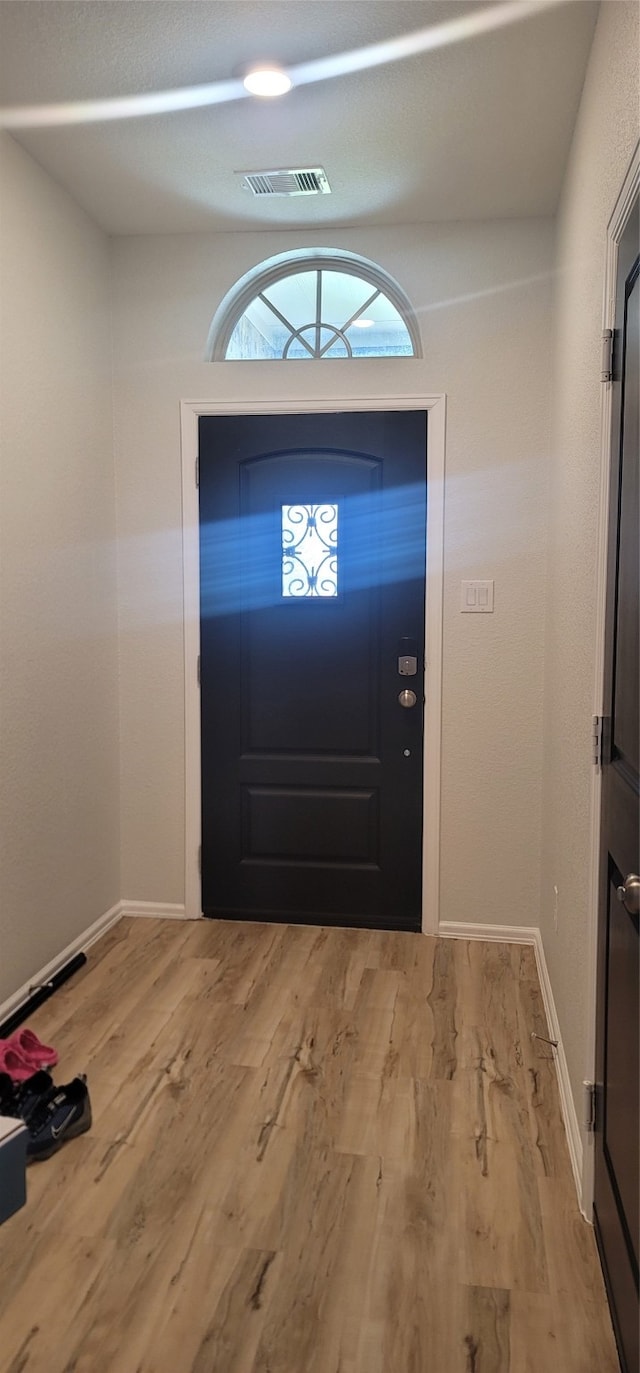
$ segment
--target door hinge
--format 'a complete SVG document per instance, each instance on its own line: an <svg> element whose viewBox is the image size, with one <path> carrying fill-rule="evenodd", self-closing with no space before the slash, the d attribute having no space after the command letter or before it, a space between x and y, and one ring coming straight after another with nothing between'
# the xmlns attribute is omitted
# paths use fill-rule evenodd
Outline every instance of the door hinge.
<svg viewBox="0 0 640 1373"><path fill-rule="evenodd" d="M202 874L202 847L203 846L199 845L198 850L198 872L201 877Z"/></svg>
<svg viewBox="0 0 640 1373"><path fill-rule="evenodd" d="M604 716L592 716L592 762L597 767L601 769L603 762Z"/></svg>
<svg viewBox="0 0 640 1373"><path fill-rule="evenodd" d="M198 654L197 661L197 683L199 687L201 684L201 658Z"/></svg>
<svg viewBox="0 0 640 1373"><path fill-rule="evenodd" d="M595 1083L585 1080L583 1083L583 1122L585 1131L589 1133L594 1133L596 1126L596 1105L597 1099Z"/></svg>
<svg viewBox="0 0 640 1373"><path fill-rule="evenodd" d="M611 382L613 375L613 355L614 333L612 329L604 329L602 335L601 381L604 383Z"/></svg>
<svg viewBox="0 0 640 1373"><path fill-rule="evenodd" d="M200 460L198 455L195 460L195 483L197 489L199 487L200 469Z"/></svg>

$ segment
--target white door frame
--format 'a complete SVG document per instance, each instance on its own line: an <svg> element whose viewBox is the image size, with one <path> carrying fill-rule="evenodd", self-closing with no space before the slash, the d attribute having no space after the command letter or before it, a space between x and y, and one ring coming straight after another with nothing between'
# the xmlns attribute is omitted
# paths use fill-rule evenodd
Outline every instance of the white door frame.
<svg viewBox="0 0 640 1373"><path fill-rule="evenodd" d="M602 385L601 410L601 452L597 560L594 716L602 716L604 707L605 622L606 616L610 479L611 467L611 383ZM590 815L590 848L588 954L588 1013L585 1082L595 1082L596 1060L597 964L602 776L601 769L596 767L592 772ZM602 321L603 330L614 329L616 285L619 244L630 217L640 186L640 144L635 151L607 228ZM594 1135L583 1126L583 1153L581 1209L590 1221L593 1213L594 1176Z"/></svg>
<svg viewBox="0 0 640 1373"><path fill-rule="evenodd" d="M441 720L445 441L446 397L442 395L423 396L342 398L240 402L182 400L181 405L181 426L185 696L185 915L193 919L202 916L199 853L201 838L201 753L200 698L197 667L200 649L199 506L195 472L198 453L198 422L200 415L236 415L354 411L364 412L413 410L428 411L427 456L427 535L425 624L426 701L424 734L423 811L423 877L422 932L437 933L439 916Z"/></svg>

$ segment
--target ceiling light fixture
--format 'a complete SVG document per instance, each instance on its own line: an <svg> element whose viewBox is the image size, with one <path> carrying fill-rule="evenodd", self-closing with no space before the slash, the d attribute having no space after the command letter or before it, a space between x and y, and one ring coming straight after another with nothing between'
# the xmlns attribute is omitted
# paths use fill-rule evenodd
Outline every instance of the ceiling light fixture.
<svg viewBox="0 0 640 1373"><path fill-rule="evenodd" d="M243 85L250 94L265 98L273 98L287 93L292 88L292 82L289 76L281 69L274 66L251 69L244 78Z"/></svg>
<svg viewBox="0 0 640 1373"><path fill-rule="evenodd" d="M372 327L374 324L374 320L369 318L359 318L353 321L353 327L362 328Z"/></svg>

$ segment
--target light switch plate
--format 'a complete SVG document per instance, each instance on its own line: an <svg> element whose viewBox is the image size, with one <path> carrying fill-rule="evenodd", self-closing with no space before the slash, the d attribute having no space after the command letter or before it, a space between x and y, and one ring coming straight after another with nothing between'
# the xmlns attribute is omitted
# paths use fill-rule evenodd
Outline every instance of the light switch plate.
<svg viewBox="0 0 640 1373"><path fill-rule="evenodd" d="M492 613L494 609L494 580L463 580L461 586L461 611L468 613Z"/></svg>

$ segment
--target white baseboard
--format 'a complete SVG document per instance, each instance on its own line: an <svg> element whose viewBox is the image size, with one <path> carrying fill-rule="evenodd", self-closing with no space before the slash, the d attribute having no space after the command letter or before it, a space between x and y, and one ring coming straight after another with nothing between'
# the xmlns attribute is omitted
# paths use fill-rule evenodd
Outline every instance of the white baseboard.
<svg viewBox="0 0 640 1373"><path fill-rule="evenodd" d="M541 934L538 929L535 944L536 960L543 1001L549 1032L549 1037L557 1041L555 1059L562 1113L579 1205L585 1218L592 1224L592 1217L585 1212L583 1206L583 1143L581 1129L575 1107L566 1057Z"/></svg>
<svg viewBox="0 0 640 1373"><path fill-rule="evenodd" d="M71 942L50 962L35 972L29 980L0 1005L0 1022L5 1021L27 1001L33 992L45 983L76 954L84 952L99 939L122 917L122 903L118 902L95 921Z"/></svg>
<svg viewBox="0 0 640 1373"><path fill-rule="evenodd" d="M554 1054L562 1115L579 1204L585 1219L592 1221L583 1208L583 1144L581 1130L572 1093L567 1062L541 934L538 927L505 926L442 921L438 933L444 937L533 945L548 1029L549 1038L557 1041L557 1049Z"/></svg>
<svg viewBox="0 0 640 1373"><path fill-rule="evenodd" d="M438 930L438 935L443 937L469 939L484 941L535 945L540 932L536 927L529 927L471 923L447 921L441 921Z"/></svg>
<svg viewBox="0 0 640 1373"><path fill-rule="evenodd" d="M177 920L186 920L195 918L186 913L185 906L165 903L156 903L152 902L123 900L120 904L121 915L125 917L161 918Z"/></svg>

